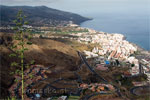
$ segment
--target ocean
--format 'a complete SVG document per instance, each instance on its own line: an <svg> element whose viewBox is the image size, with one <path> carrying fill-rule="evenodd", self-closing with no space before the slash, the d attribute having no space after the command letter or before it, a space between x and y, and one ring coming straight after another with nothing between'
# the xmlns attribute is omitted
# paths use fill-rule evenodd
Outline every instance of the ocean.
<svg viewBox="0 0 150 100"><path fill-rule="evenodd" d="M82 28L83 27L86 27L94 29L98 31L101 31L111 33L120 33L124 35L128 41L132 42L138 45L146 50L150 50L150 28L149 24L150 20L149 19L150 15L149 2L148 0L58 0L55 2L53 2L47 5L49 7L58 9L75 13L79 14L83 16L93 18L93 20L88 21L81 23Z"/></svg>

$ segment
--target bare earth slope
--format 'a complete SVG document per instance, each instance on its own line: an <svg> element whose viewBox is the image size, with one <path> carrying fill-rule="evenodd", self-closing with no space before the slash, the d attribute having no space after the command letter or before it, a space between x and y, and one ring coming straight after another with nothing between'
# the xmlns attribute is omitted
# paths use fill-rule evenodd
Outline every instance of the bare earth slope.
<svg viewBox="0 0 150 100"><path fill-rule="evenodd" d="M79 58L77 55L76 51L71 47L67 45L57 41L45 39L32 39L33 45L27 47L30 49L25 53L25 58L26 62L28 62L32 60L35 60L35 64L38 64L43 65L46 67L50 66L54 66L53 69L57 70L55 71L59 70L62 72L71 72L77 70L77 68L79 64ZM9 55L11 52L12 54L12 50L8 48L12 41L11 35L7 34L7 35L0 33L0 44L1 52L0 57L1 65L0 63L1 75L1 88L2 92L1 92L3 97L6 96L8 96L8 92L7 90L13 83L14 77L9 73L14 70L16 69L14 67L10 67L11 62L14 61L19 61L19 59L10 58ZM58 73L57 74L48 76L51 78L57 78L61 75L57 75ZM67 77L69 77L68 75Z"/></svg>

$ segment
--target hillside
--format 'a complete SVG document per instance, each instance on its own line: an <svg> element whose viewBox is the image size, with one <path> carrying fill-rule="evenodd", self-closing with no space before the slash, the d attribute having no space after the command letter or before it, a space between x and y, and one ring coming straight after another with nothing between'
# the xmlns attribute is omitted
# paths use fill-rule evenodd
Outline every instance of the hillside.
<svg viewBox="0 0 150 100"><path fill-rule="evenodd" d="M17 12L20 10L22 10L27 17L27 21L28 21L34 26L41 26L45 25L43 26L57 25L62 24L62 25L66 24L70 21L73 21L73 23L78 24L87 20L88 20L90 19L80 16L80 15L68 12L66 12L50 8L49 8L45 6L34 6L36 7L28 6L6 6L0 5L1 22L1 25L4 26L8 25L12 25L14 23L12 23L14 19L16 19Z"/></svg>
<svg viewBox="0 0 150 100"><path fill-rule="evenodd" d="M63 91L66 91L66 95L71 93L76 95L76 96L81 99L73 99L75 100L104 100L102 99L111 100L133 100L133 98L141 98L143 97L133 96L130 92L130 87L133 87L132 82L143 80L146 80L140 74L140 76L125 78L121 78L120 75L124 75L123 73L127 71L128 70L127 66L126 68L113 66L111 68L110 66L108 70L101 70L94 68L95 64L98 63L93 59L87 59L88 64L90 65L84 64L86 60L85 60L83 65L83 59L82 55L77 55L79 54L75 51L83 51L83 49L87 50L91 48L91 46L84 45L81 43L77 43L73 41L64 39L65 40L61 39L39 38L32 38L31 40L33 44L31 45L25 45L29 50L25 52L25 63L29 63L30 61L34 59L35 61L34 65L29 67L25 69L25 73L29 71L34 72L31 68L38 69L38 65L41 68L46 68L46 70L44 70L44 74L40 74L44 77L42 80L39 80L39 74L37 74L33 74L37 76L32 79L34 80L25 80L26 84L27 84L26 88L27 89L29 90L27 87L34 83L34 84L30 89L35 89L44 91L48 89L53 89L58 88L59 91L62 91L55 94L52 92L39 92L43 99L39 99L42 100L47 100L48 97L58 96L62 95ZM11 62L15 61L19 62L19 59L15 57L10 59L9 55L14 51L9 46L18 41L12 39L13 34L10 34L0 33L0 51L1 65L0 67L1 71L0 76L1 74L1 85L0 90L2 91L0 99L9 97L10 89L14 87L16 87L15 81L16 75L11 75L10 73L15 71L18 68L14 67L10 67L11 63ZM106 94L105 95L99 94L94 93L95 90L91 91L90 88L84 92L84 95L80 90L79 86L90 84L89 86L93 84L93 86L97 89L97 84L101 85L104 84L100 77L101 77L108 81L108 83L112 83L115 87L120 88L120 92L122 96L122 98L119 96L117 90L116 92L108 91L110 89L105 90ZM17 93L16 93L14 89L13 91L17 97L21 92ZM32 93L28 93L31 94L24 100L30 100L29 98ZM137 100L147 100L145 99L134 99ZM122 82L120 86L118 80ZM89 69L93 68L94 72ZM129 81L129 84L125 83ZM146 99L149 96L145 96ZM89 65L94 66L90 67ZM86 98L90 98L91 99L86 99ZM19 88L16 90L20 90ZM26 39L26 37L23 38ZM124 80L126 81L121 81Z"/></svg>
<svg viewBox="0 0 150 100"><path fill-rule="evenodd" d="M75 50L71 47L63 43L52 40L44 39L32 39L33 45L29 46L29 51L25 53L26 57L25 61L28 62L34 59L36 64L40 65L44 65L46 67L52 66L54 67L50 69L52 70L52 69L56 71L49 75L50 79L52 78L56 79L60 76L59 74L66 72L66 74L70 73L73 71L77 70L77 68L79 64L79 60L80 60ZM0 90L2 91L2 97L8 96L8 92L7 89L12 85L14 78L14 77L10 75L10 72L16 69L14 67L10 67L10 63L13 61L19 61L19 59L10 58L9 55L12 51L9 47L10 44L13 43L11 35L8 35L0 33L0 47L1 52L0 56L1 60L1 67L0 65L1 73L1 86ZM71 73L70 75L66 75L63 77L72 77ZM55 73L58 71L60 73Z"/></svg>

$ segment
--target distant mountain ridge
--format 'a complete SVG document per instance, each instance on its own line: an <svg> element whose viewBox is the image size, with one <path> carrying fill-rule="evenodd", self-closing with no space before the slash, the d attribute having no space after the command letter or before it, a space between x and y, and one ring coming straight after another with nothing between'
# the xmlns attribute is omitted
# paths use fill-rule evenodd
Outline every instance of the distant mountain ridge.
<svg viewBox="0 0 150 100"><path fill-rule="evenodd" d="M41 26L46 25L44 26L54 25L65 24L69 22L70 21L71 21L76 24L79 24L87 20L89 20L89 18L86 18L77 14L72 13L63 11L50 8L49 8L45 6L34 6L36 7L28 6L8 6L0 5L1 22L1 25L4 26L9 25L13 25L13 20L16 19L17 12L20 10L22 10L25 16L26 14L27 18L27 22L28 21L34 26Z"/></svg>

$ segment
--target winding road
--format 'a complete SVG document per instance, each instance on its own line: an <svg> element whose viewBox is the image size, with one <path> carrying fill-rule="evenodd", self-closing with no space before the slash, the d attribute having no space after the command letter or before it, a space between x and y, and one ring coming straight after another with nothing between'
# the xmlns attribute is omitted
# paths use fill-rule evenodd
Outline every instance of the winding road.
<svg viewBox="0 0 150 100"><path fill-rule="evenodd" d="M24 82L29 81L29 84L30 85L26 86L26 93L25 91L27 99L25 100L36 100L36 96L34 92L33 94L30 90L32 90L33 86L34 86L38 83L42 82L46 80L48 80L48 78L43 75L45 71L49 69L51 67L45 68L38 66L37 67L33 67L29 69L26 73L27 78L29 76L29 74L34 73L35 77L41 77L38 79L33 80L35 81L30 80L30 78L25 79L27 80ZM71 88L58 88L53 85L54 84L58 83L62 85L78 85L76 84L68 83L64 83L60 81L66 80L68 79L60 78L48 84L46 84L42 90L42 97L43 97L47 96L45 94L45 89L49 88L49 87L56 90L60 90L64 89L70 92L67 93L75 95L80 95L80 94L82 90L81 88L75 88L77 89ZM93 67L90 66L83 55L78 51L77 52L80 57L82 61L82 65L81 63L80 67L84 64L85 64L87 68L101 80L105 83L110 84L110 83L98 74L96 72L93 68ZM13 87L16 86L16 88L14 90L12 87L12 92L13 91L15 95L18 99L21 98L21 82L18 82L17 85L18 86L14 85ZM78 80L75 80L79 83L83 83L81 78L80 75L79 76L77 72L74 72L74 75L77 76ZM85 96L86 99L83 100L89 100L87 99L95 95L100 94L110 94L108 93L96 93L98 94L94 94L89 96ZM116 86L112 85L116 88L116 92L120 95L118 96L121 96L120 89ZM75 90L75 92L74 93L71 91Z"/></svg>
<svg viewBox="0 0 150 100"><path fill-rule="evenodd" d="M77 52L80 57L82 61L86 66L93 74L97 75L97 77L98 77L107 84L111 84L112 85L116 88L116 93L117 91L118 96L122 97L119 87L116 86L110 83L99 75L100 74L97 74L93 68L93 67L90 66L83 55L78 51Z"/></svg>
<svg viewBox="0 0 150 100"><path fill-rule="evenodd" d="M150 86L138 86L131 88L130 91L133 95L139 96L143 94L138 94L137 95L136 90L145 88L149 88L150 89ZM146 94L149 95L149 93ZM150 90L149 90L149 91L150 91Z"/></svg>
<svg viewBox="0 0 150 100"><path fill-rule="evenodd" d="M78 51L77 52L83 62L87 67L93 74L97 75L97 77L98 77L103 81L106 83L108 83L108 81L103 78L98 74L97 74L93 68L93 67L90 66L87 62L84 56Z"/></svg>

